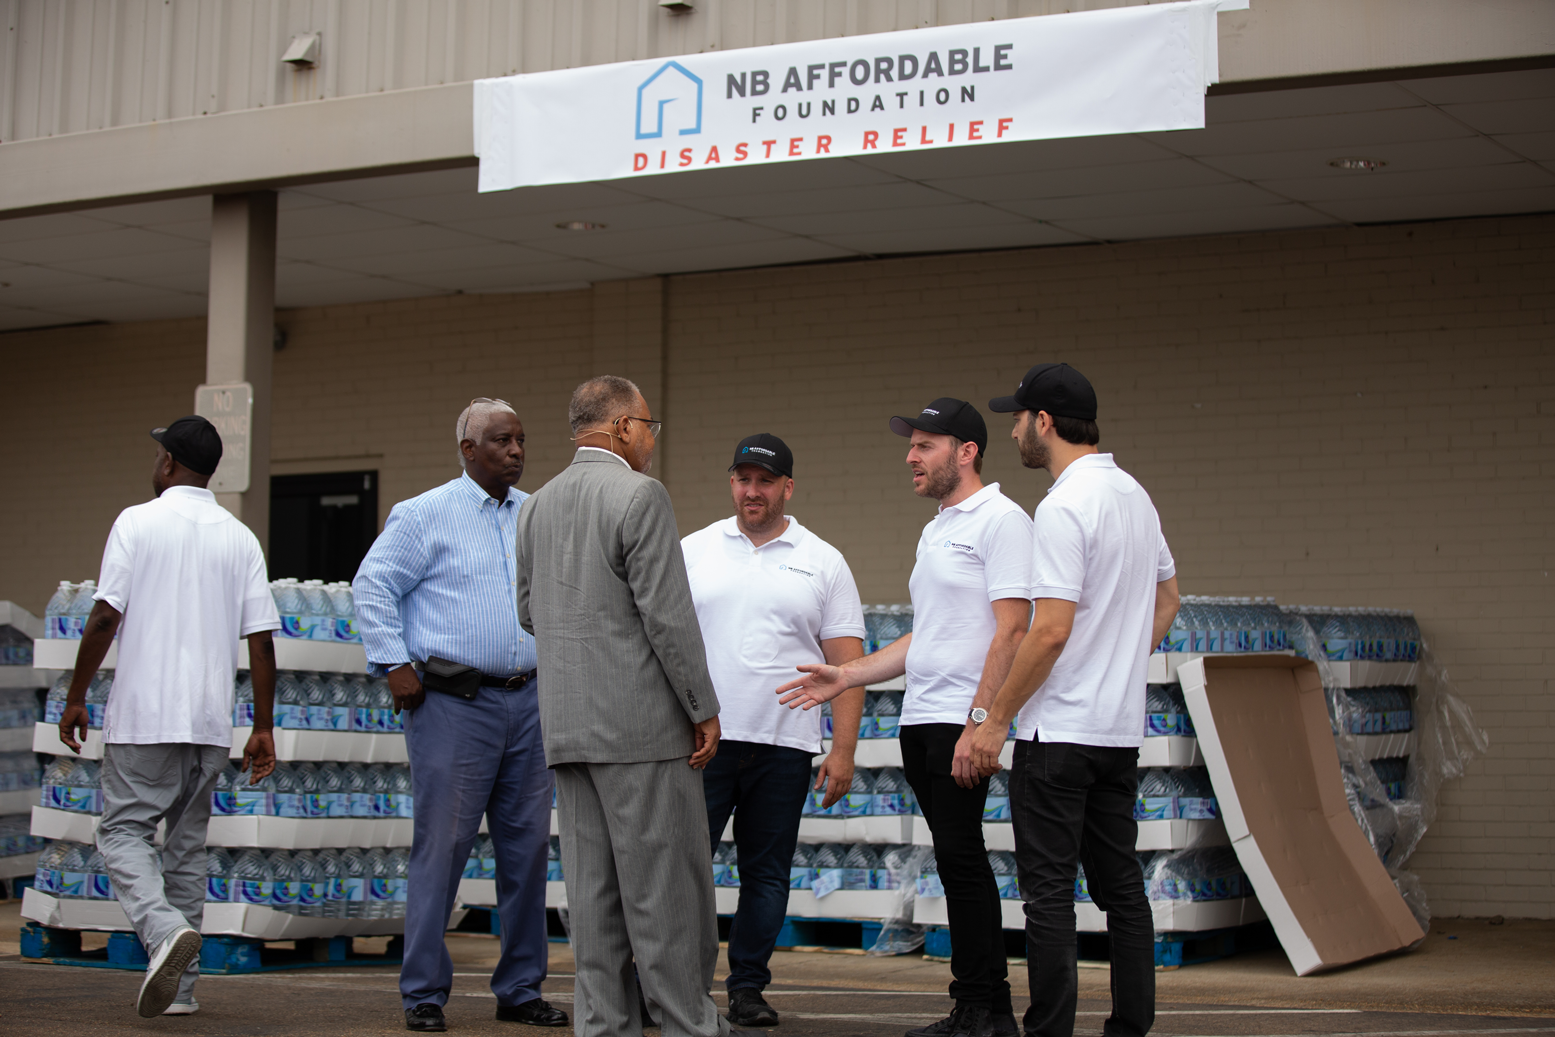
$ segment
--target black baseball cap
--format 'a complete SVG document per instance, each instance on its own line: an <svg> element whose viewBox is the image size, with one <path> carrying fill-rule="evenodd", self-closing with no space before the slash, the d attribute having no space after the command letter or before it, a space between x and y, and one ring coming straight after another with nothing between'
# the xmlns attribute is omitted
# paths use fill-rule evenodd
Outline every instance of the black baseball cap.
<svg viewBox="0 0 1555 1037"><path fill-rule="evenodd" d="M1066 417L1095 421L1097 416L1097 397L1091 383L1081 374L1067 364L1044 363L1034 366L1027 372L1013 395L989 400L990 410L997 413L1010 413L1023 410L1044 411L1055 417Z"/></svg>
<svg viewBox="0 0 1555 1037"><path fill-rule="evenodd" d="M744 438L736 447L733 463L728 470L733 471L741 465L750 464L756 465L781 476L792 478L793 464L793 453L781 439L769 433L761 433Z"/></svg>
<svg viewBox="0 0 1555 1037"><path fill-rule="evenodd" d="M199 474L207 476L214 474L223 455L223 445L218 431L205 417L187 416L177 420L168 426L151 430L150 436L165 448L176 462Z"/></svg>
<svg viewBox="0 0 1555 1037"><path fill-rule="evenodd" d="M953 398L939 398L930 403L919 415L910 418L895 416L890 419L890 429L899 436L910 437L914 430L953 436L961 441L975 443L980 454L985 453L987 442L987 428L984 418L971 403Z"/></svg>

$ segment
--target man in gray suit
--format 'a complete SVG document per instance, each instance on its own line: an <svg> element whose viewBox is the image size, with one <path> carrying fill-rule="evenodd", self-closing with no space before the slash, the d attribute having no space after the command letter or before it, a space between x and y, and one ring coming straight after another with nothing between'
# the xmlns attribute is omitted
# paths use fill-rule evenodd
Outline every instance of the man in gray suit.
<svg viewBox="0 0 1555 1037"><path fill-rule="evenodd" d="M713 1037L730 1032L710 996L719 946L701 768L715 755L719 738L718 708L667 490L648 475L659 427L637 387L625 378L601 375L577 387L568 414L578 450L571 465L529 498L517 522L517 607L521 625L536 636L540 714L547 764L555 770L562 853L576 966L574 1013L578 1037L638 1037L642 1026L633 971L634 958L648 1002L658 1010L664 1037Z"/></svg>

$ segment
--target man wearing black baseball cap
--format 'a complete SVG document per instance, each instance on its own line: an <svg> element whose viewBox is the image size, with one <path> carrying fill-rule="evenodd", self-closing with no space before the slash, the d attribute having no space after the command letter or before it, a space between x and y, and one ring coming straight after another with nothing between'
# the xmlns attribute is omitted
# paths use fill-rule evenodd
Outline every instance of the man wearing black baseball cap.
<svg viewBox="0 0 1555 1037"><path fill-rule="evenodd" d="M967 401L947 397L934 400L916 415L891 417L890 430L912 441L906 459L917 495L937 500L940 508L922 532L909 585L914 614L912 633L843 668L801 666L810 675L778 689L792 705L824 702L843 688L906 676L899 737L904 771L932 833L951 934L954 1009L947 1018L909 1032L909 1037L1014 1037L1017 1031L1010 1000L999 891L986 853L982 826L989 785L971 764L971 742L1009 668L1030 615L1031 521L1017 504L979 477L988 434L981 414Z"/></svg>
<svg viewBox="0 0 1555 1037"><path fill-rule="evenodd" d="M157 499L125 509L114 522L103 557L95 604L85 626L60 727L60 741L78 754L87 730L86 690L118 634L117 669L103 720L101 780L105 808L95 838L120 903L151 959L136 1004L140 1016L193 1013L204 902L205 845L213 788L228 759L232 735L233 692L241 639L246 639L254 690L254 724L242 760L253 784L274 768L272 713L275 665L271 633L281 625L268 585L264 555L252 532L218 504L207 485L223 454L220 436L208 420L191 415L150 433L158 445L151 483ZM152 836L162 821L167 823L159 860Z"/></svg>
<svg viewBox="0 0 1555 1037"><path fill-rule="evenodd" d="M1064 363L1032 366L1013 395L989 401L992 411L1015 414L1013 436L1025 467L1046 469L1055 480L1035 512L1032 569L1033 622L972 746L973 762L983 774L996 771L1010 721L1019 716L1010 785L1018 874L1025 912L1031 1004L1023 1023L1028 1037L1073 1037L1077 989L1073 879L1082 863L1092 897L1108 918L1114 1011L1103 1029L1120 1037L1143 1037L1154 1021L1153 919L1135 852L1138 825L1133 816L1139 748L1143 742L1148 655L1168 630L1179 606L1175 567L1149 494L1107 454L1098 453L1097 396L1088 379Z"/></svg>
<svg viewBox="0 0 1555 1037"><path fill-rule="evenodd" d="M803 807L809 793L812 758L823 750L819 711L805 715L782 708L770 691L804 663L844 664L861 656L865 630L861 603L851 571L841 553L784 512L794 488L792 451L779 437L765 432L744 438L735 448L729 479L735 514L682 539L689 583L706 650L708 668L721 706L719 751L702 772L711 843L716 849L732 812L740 895L728 942L728 1021L739 1026L775 1026L780 1018L761 994L771 980L769 962L787 912L790 873ZM864 692L862 685L848 689L835 704L833 743L814 785L828 807L850 790Z"/></svg>

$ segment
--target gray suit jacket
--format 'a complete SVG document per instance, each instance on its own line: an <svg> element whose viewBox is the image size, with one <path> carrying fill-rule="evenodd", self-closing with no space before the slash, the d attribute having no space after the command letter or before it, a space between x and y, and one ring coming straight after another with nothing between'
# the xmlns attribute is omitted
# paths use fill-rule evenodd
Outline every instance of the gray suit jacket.
<svg viewBox="0 0 1555 1037"><path fill-rule="evenodd" d="M692 725L719 713L668 492L659 482L635 472L618 459L598 451L579 450L570 466L526 500L517 521L517 606L520 623L536 637L542 731L548 764L645 762L688 757L695 747Z"/></svg>

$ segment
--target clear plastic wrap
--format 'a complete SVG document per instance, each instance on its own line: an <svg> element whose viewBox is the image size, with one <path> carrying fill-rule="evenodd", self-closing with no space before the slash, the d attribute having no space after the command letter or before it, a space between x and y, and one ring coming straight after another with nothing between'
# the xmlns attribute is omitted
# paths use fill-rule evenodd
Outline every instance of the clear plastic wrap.
<svg viewBox="0 0 1555 1037"><path fill-rule="evenodd" d="M873 956L891 956L909 953L922 947L925 941L925 926L912 922L920 874L924 864L934 853L930 846L904 846L893 848L882 855L881 864L889 871L897 893L890 916L882 920L882 927L876 942L866 952Z"/></svg>
<svg viewBox="0 0 1555 1037"><path fill-rule="evenodd" d="M1317 666L1328 698L1336 745L1351 811L1422 928L1429 929L1430 913L1425 891L1417 876L1404 868L1435 816L1442 783L1462 776L1469 761L1489 750L1489 735L1475 723L1471 710L1455 690L1445 668L1437 660L1428 641L1420 639L1415 692L1412 706L1414 743L1404 774L1403 798L1391 799L1386 785L1363 750L1358 732L1368 730L1368 718L1376 716L1374 705L1362 701L1369 689L1341 689L1323 651L1309 653ZM1304 615L1292 614L1288 617L1299 631L1301 645L1323 644Z"/></svg>

